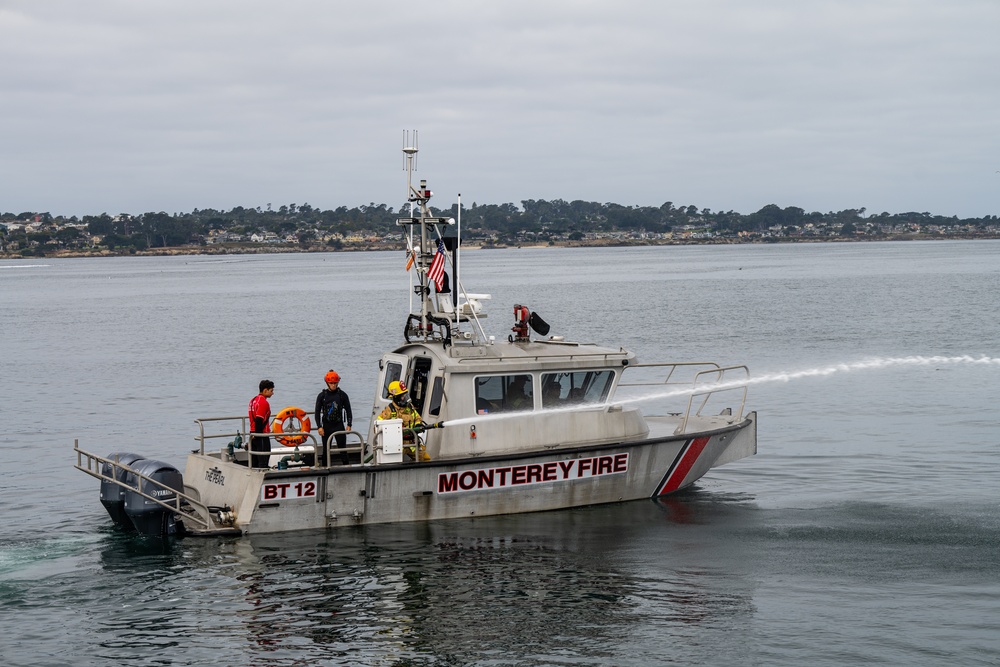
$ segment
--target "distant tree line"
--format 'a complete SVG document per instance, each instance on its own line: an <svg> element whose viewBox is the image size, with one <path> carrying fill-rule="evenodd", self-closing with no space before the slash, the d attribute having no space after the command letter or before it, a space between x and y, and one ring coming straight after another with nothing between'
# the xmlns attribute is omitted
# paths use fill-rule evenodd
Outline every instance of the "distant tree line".
<svg viewBox="0 0 1000 667"><path fill-rule="evenodd" d="M383 203L323 210L308 205L295 203L274 208L236 207L230 210L196 209L189 213L148 212L138 215L110 214L58 217L36 212L0 213L0 252L13 248L72 248L84 244L89 238L108 250L162 248L204 243L210 234L224 233L245 238L269 232L283 239L291 237L305 247L320 244L339 248L341 238L359 234L389 237L399 231L394 219L409 215L407 203L395 210ZM475 204L462 208L463 237L497 240L563 238L580 238L586 234L621 231L630 232L667 233L676 228L696 226L720 235L759 233L774 228L793 229L809 225L838 229L850 233L864 225L898 226L907 225L965 226L978 229L995 228L998 223L997 215L962 219L916 212L870 215L862 208L823 213L792 207L783 208L770 204L751 214L675 205L669 201L659 206L629 206L601 202L529 199L519 204ZM458 217L457 204L449 208L433 210L438 215Z"/></svg>

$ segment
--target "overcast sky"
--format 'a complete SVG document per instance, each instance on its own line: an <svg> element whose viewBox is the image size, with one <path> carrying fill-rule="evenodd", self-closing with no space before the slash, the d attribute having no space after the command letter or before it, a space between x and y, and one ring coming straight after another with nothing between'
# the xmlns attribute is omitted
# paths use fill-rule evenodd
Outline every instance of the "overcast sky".
<svg viewBox="0 0 1000 667"><path fill-rule="evenodd" d="M436 205L494 203L556 198L657 206L663 203L751 213L770 203L823 212L865 207L868 213L917 211L975 217L1000 213L1000 0L537 0L405 2L390 0L0 0L0 212L46 211L63 215L168 212L305 203L322 209L381 202L397 208L406 198L401 148L404 128L420 130L419 177L428 179Z"/></svg>

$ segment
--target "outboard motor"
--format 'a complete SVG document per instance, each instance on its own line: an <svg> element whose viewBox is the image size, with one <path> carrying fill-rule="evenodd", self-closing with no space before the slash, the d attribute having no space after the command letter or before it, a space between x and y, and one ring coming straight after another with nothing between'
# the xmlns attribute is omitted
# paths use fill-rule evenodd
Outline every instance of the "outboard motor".
<svg viewBox="0 0 1000 667"><path fill-rule="evenodd" d="M177 469L166 463L154 460L145 459L133 464L132 469L153 481L142 479L132 471L126 475L126 482L131 488L125 490L124 511L139 533L151 537L164 537L176 534L178 530L174 512L147 498L152 497L164 502L174 501L176 493L183 490L183 476Z"/></svg>
<svg viewBox="0 0 1000 667"><path fill-rule="evenodd" d="M124 487L111 481L102 480L100 487L100 500L106 509L116 525L127 531L134 531L134 527L131 521L125 513L124 506L125 491ZM124 466L131 466L146 457L133 453L112 453L106 457ZM101 467L101 474L106 477L112 477L124 483L127 472L124 468L113 466L104 462Z"/></svg>

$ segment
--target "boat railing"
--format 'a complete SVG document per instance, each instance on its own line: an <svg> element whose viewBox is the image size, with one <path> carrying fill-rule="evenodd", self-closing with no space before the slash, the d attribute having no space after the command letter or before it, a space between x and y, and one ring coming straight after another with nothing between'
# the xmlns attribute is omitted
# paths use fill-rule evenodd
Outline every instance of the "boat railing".
<svg viewBox="0 0 1000 667"><path fill-rule="evenodd" d="M199 426L199 435L195 438L199 443L199 453L205 455L205 442L207 439L224 438L236 438L238 435L242 441L248 434L248 416L234 416L228 417L199 418L193 421ZM205 429L207 422L221 422L223 421L236 421L240 422L240 426L235 432L215 433L206 435Z"/></svg>
<svg viewBox="0 0 1000 667"><path fill-rule="evenodd" d="M270 466L254 465L253 459L265 456L280 456L293 458L297 455L321 453L322 460L326 467L336 467L331 461L332 446L325 446L316 433L302 431L281 433L281 438L303 438L303 444L291 445L272 444L269 452L252 452L249 448L251 438L262 435L248 432L248 416L200 418L194 420L199 428L199 433L195 438L199 443L199 453L205 455L206 441L217 439L230 439L228 450L230 456L235 456L235 449L246 449L251 468L266 468ZM336 435L345 434L359 438L359 446L337 449L337 453L363 454L366 448L364 439L360 432L352 431L339 431L322 438L328 442ZM239 427L235 431L226 429L221 432L206 433L206 426L210 423L239 422ZM270 433L263 436L277 440L278 436Z"/></svg>
<svg viewBox="0 0 1000 667"><path fill-rule="evenodd" d="M342 430L323 436L327 443L324 449L325 457L324 462L326 467L334 467L331 461L331 456L335 448L338 455L347 454L360 454L363 462L367 462L372 457L365 455L366 447L366 442L361 432L352 430ZM347 446L341 449L335 445L337 435L345 435L349 438L356 437L359 441L358 446Z"/></svg>
<svg viewBox="0 0 1000 667"><path fill-rule="evenodd" d="M741 420L745 408L749 376L749 369L744 365L724 367L715 362L664 362L662 363L636 364L629 366L624 370L639 369L666 369L666 378L653 381L619 382L618 387L645 387L670 388L665 393L655 395L651 398L687 397L687 404L681 413L671 413L681 417L677 433L685 433L691 416L702 417L710 406L715 407L728 396L735 394L738 398L738 405L727 407L717 414L727 415L732 422Z"/></svg>
<svg viewBox="0 0 1000 667"><path fill-rule="evenodd" d="M694 390L689 397L686 411L678 431L682 433L686 432L687 425L697 398L701 399L697 404L694 414L700 418L711 398L730 393L734 393L739 396L739 407L735 410L729 408L731 421L735 422L741 420L745 409L748 386L749 370L744 364L735 366L721 367L703 371L697 373L694 380ZM737 379L730 379L737 374L741 376ZM699 382L702 388L699 389Z"/></svg>
<svg viewBox="0 0 1000 667"><path fill-rule="evenodd" d="M77 455L77 462L74 467L87 474L103 481L110 482L136 493L145 499L166 508L185 520L190 520L198 524L205 530L213 529L213 522L210 518L212 511L220 508L210 508L195 498L146 475L114 459L93 454L80 449L78 440L74 440L74 451ZM124 481L125 475L121 475L122 479L118 479L120 470L129 473L137 479L135 487ZM165 500L145 491L151 487L165 492L164 497L173 494L172 498ZM104 475L101 466L108 466L111 475Z"/></svg>

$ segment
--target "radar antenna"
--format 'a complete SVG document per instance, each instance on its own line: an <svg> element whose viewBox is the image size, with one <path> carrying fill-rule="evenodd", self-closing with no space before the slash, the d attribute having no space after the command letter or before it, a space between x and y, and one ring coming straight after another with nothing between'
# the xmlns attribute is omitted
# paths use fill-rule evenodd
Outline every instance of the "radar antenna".
<svg viewBox="0 0 1000 667"><path fill-rule="evenodd" d="M403 169L408 172L417 171L417 166L416 156L419 150L418 141L418 130L403 130L403 144L404 160ZM407 184L409 189L409 179Z"/></svg>

